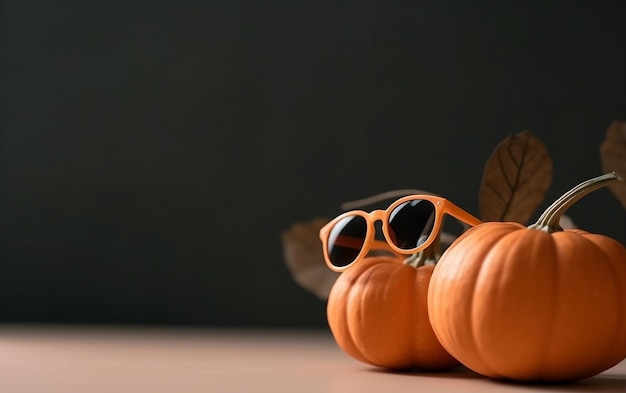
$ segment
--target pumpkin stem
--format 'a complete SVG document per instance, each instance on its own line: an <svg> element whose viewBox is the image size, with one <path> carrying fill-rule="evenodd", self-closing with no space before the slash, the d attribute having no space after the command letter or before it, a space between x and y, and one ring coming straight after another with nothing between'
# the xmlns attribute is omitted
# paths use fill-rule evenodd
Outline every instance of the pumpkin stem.
<svg viewBox="0 0 626 393"><path fill-rule="evenodd" d="M439 259L441 255L441 230L435 234L435 238L429 246L423 250L417 253L412 255L403 261L404 264L412 266L415 268L428 264L436 264Z"/></svg>
<svg viewBox="0 0 626 393"><path fill-rule="evenodd" d="M581 183L565 193L546 209L535 224L529 226L529 228L544 231L550 233L561 231L563 230L559 224L561 217L569 207L588 194L613 182L624 180L615 172L611 172L585 181Z"/></svg>

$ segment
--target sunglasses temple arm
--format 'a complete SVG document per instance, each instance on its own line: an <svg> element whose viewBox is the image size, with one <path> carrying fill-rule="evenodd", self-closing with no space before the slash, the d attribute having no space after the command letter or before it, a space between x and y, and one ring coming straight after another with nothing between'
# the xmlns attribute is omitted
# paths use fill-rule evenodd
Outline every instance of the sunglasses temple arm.
<svg viewBox="0 0 626 393"><path fill-rule="evenodd" d="M340 236L336 239L335 244L339 246L344 247L356 249L360 249L363 245L361 240L357 238L353 238L348 236ZM371 250L382 251L386 251L391 253L400 258L404 258L405 256L396 252L391 248L387 242L379 240L373 240L369 248Z"/></svg>
<svg viewBox="0 0 626 393"><path fill-rule="evenodd" d="M370 246L370 250L382 251L386 251L391 253L397 257L398 258L402 258L402 259L406 258L406 255L396 252L386 241L378 240L374 240Z"/></svg>
<svg viewBox="0 0 626 393"><path fill-rule="evenodd" d="M466 211L449 201L447 201L446 212L457 219L471 226L481 225L482 221Z"/></svg>

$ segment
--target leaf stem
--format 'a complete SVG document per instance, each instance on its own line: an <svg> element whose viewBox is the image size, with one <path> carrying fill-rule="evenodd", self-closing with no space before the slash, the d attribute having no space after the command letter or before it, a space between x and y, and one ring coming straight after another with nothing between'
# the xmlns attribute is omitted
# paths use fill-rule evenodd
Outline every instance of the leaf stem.
<svg viewBox="0 0 626 393"><path fill-rule="evenodd" d="M369 205L385 200L393 198L396 198L408 195L436 195L429 192L417 189L398 189L376 194L372 196L353 201L343 202L340 206L341 209L345 211L363 207Z"/></svg>
<svg viewBox="0 0 626 393"><path fill-rule="evenodd" d="M615 172L611 172L606 174L584 181L568 191L559 198L551 205L549 206L539 218L537 222L528 228L538 230L550 233L561 231L563 230L559 224L560 219L567 209L569 208L579 200L588 194L609 184L615 181L619 181L624 180Z"/></svg>

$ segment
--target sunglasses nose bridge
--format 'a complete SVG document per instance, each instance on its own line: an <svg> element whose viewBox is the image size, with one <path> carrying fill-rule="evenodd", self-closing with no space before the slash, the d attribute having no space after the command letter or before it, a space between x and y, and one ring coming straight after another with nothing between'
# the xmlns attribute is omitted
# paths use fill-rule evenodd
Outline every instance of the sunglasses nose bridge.
<svg viewBox="0 0 626 393"><path fill-rule="evenodd" d="M378 209L380 210L375 210L370 212L369 214L369 218L372 225L376 223L378 221L384 222L386 216L386 212L383 210Z"/></svg>

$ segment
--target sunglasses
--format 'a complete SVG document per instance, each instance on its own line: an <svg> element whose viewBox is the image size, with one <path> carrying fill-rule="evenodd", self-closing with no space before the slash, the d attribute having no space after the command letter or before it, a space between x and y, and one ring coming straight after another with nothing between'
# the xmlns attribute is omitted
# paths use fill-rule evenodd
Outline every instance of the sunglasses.
<svg viewBox="0 0 626 393"><path fill-rule="evenodd" d="M320 229L320 238L322 242L325 261L330 269L337 272L344 271L362 259L373 249L384 249L399 254L414 254L427 248L439 235L445 213L471 226L481 224L480 220L451 202L443 198L431 195L408 195L397 200L384 210L375 210L369 213L361 210L355 210L343 213L328 223ZM382 231L386 242L375 239L375 223L379 219L382 223Z"/></svg>

